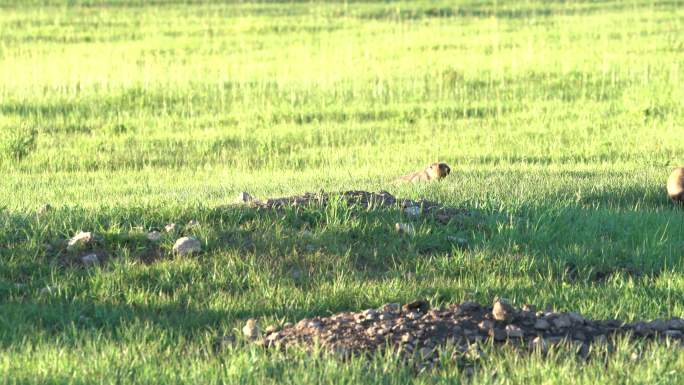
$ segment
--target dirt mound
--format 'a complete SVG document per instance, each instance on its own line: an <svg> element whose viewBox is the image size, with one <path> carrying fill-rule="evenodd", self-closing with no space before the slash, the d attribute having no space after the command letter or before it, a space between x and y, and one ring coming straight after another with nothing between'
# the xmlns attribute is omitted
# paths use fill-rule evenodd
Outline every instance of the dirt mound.
<svg viewBox="0 0 684 385"><path fill-rule="evenodd" d="M468 352L477 342L492 341L496 344L509 344L527 349L546 349L549 345L565 343L577 349L577 353L588 354L590 344L598 342L608 342L611 337L623 335L635 338L669 339L683 341L684 319L678 318L645 322L624 323L618 320L589 320L574 312L549 312L537 311L529 304L521 309L515 308L503 301L498 301L492 306L484 306L474 302L467 302L440 308L430 309L427 301L416 301L405 305L388 304L378 309L370 309L356 313L346 312L327 317L318 317L300 320L296 325L288 325L279 331L270 331L259 342L268 347L283 349L294 346L309 348L317 345L331 352L344 356L374 352L390 347L404 357L418 357L423 362L430 363L437 360L439 347L449 344L464 352Z"/></svg>
<svg viewBox="0 0 684 385"><path fill-rule="evenodd" d="M317 193L306 192L302 195L278 198L271 198L263 201L252 199L248 202L251 206L263 209L278 209L289 207L305 206L309 205L326 206L337 199L343 201L350 206L356 206L364 209L383 208L399 208L412 215L433 215L440 223L447 223L456 216L468 216L472 214L467 210L443 206L438 203L422 199L416 200L396 198L388 192L382 191L376 193L364 191L351 191L327 193L322 191Z"/></svg>

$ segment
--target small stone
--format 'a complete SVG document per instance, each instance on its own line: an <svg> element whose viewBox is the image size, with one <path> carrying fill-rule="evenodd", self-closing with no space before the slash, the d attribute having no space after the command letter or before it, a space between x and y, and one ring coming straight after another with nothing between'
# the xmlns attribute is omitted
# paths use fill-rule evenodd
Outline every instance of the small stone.
<svg viewBox="0 0 684 385"><path fill-rule="evenodd" d="M412 341L413 340L413 336L409 333L406 333L401 336L401 342L404 343L408 343Z"/></svg>
<svg viewBox="0 0 684 385"><path fill-rule="evenodd" d="M493 328L488 330L488 335L494 339L494 341L505 341L507 337L507 334L505 330L497 328Z"/></svg>
<svg viewBox="0 0 684 385"><path fill-rule="evenodd" d="M506 322L510 322L513 317L514 308L509 304L507 300L503 299L496 299L493 306L492 314L496 320Z"/></svg>
<svg viewBox="0 0 684 385"><path fill-rule="evenodd" d="M580 325L584 323L585 321L584 317L582 317L579 313L573 312L568 312L567 315L573 324Z"/></svg>
<svg viewBox="0 0 684 385"><path fill-rule="evenodd" d="M257 338L259 333L259 329L257 321L254 319L248 319L246 323L243 327L242 329L243 335L247 338L251 340L253 340Z"/></svg>
<svg viewBox="0 0 684 385"><path fill-rule="evenodd" d="M415 230L412 224L406 223L396 223L395 225L395 229L398 233L411 235L415 234Z"/></svg>
<svg viewBox="0 0 684 385"><path fill-rule="evenodd" d="M71 251L82 248L86 246L91 243L94 239L92 232L85 232L81 231L69 240L67 244L67 250Z"/></svg>
<svg viewBox="0 0 684 385"><path fill-rule="evenodd" d="M672 318L668 323L668 329L679 330L684 330L684 319L678 318Z"/></svg>
<svg viewBox="0 0 684 385"><path fill-rule="evenodd" d="M668 330L664 332L664 335L669 338L682 338L683 333L681 332L683 331L675 330Z"/></svg>
<svg viewBox="0 0 684 385"><path fill-rule="evenodd" d="M362 313L364 320L375 320L377 319L379 315L377 310L373 309L368 309L362 312Z"/></svg>
<svg viewBox="0 0 684 385"><path fill-rule="evenodd" d="M167 224L164 228L167 233L171 233L176 231L177 227L178 226L174 223L169 223L171 224Z"/></svg>
<svg viewBox="0 0 684 385"><path fill-rule="evenodd" d="M418 206L410 206L406 208L405 207L404 211L407 215L412 216L417 216L421 214L421 208Z"/></svg>
<svg viewBox="0 0 684 385"><path fill-rule="evenodd" d="M479 310L481 306L479 303L472 301L465 301L459 305L458 309L462 311L467 312Z"/></svg>
<svg viewBox="0 0 684 385"><path fill-rule="evenodd" d="M478 325L479 328L484 331L488 331L494 328L494 322L490 320L482 320Z"/></svg>
<svg viewBox="0 0 684 385"><path fill-rule="evenodd" d="M81 257L81 259L82 263L87 266L91 266L99 264L99 259L96 253L91 253Z"/></svg>
<svg viewBox="0 0 684 385"><path fill-rule="evenodd" d="M424 347L419 350L420 357L424 360L427 359L433 354L434 350L433 348L425 347Z"/></svg>
<svg viewBox="0 0 684 385"><path fill-rule="evenodd" d="M148 240L155 242L161 239L161 233L158 231L154 230L154 231L149 232L146 236Z"/></svg>
<svg viewBox="0 0 684 385"><path fill-rule="evenodd" d="M521 328L515 325L510 324L506 326L505 330L509 338L521 338L524 336L523 332Z"/></svg>
<svg viewBox="0 0 684 385"><path fill-rule="evenodd" d="M283 329L293 328L292 327L294 326L292 322L287 322L283 324Z"/></svg>
<svg viewBox="0 0 684 385"><path fill-rule="evenodd" d="M428 301L424 300L416 300L411 302L404 305L402 309L406 312L419 312L424 314L425 313L430 309L430 305Z"/></svg>
<svg viewBox="0 0 684 385"><path fill-rule="evenodd" d="M278 327L274 325L271 325L267 327L264 332L265 332L266 336L267 335L274 333L278 331Z"/></svg>
<svg viewBox="0 0 684 385"><path fill-rule="evenodd" d="M550 324L549 323L546 319L542 318L540 318L535 322L534 327L535 329L545 331L549 329L550 328Z"/></svg>
<svg viewBox="0 0 684 385"><path fill-rule="evenodd" d="M401 305L398 303L389 303L382 306L381 309L384 313L395 314L397 314L401 312Z"/></svg>
<svg viewBox="0 0 684 385"><path fill-rule="evenodd" d="M197 220L193 219L189 221L187 225L189 227L199 226L199 222Z"/></svg>
<svg viewBox="0 0 684 385"><path fill-rule="evenodd" d="M647 324L649 328L650 328L655 331L659 332L663 332L667 330L668 328L668 324L666 321L660 320L653 320Z"/></svg>
<svg viewBox="0 0 684 385"><path fill-rule="evenodd" d="M522 309L524 311L534 313L536 312L536 308L534 305L530 304L525 304Z"/></svg>
<svg viewBox="0 0 684 385"><path fill-rule="evenodd" d="M572 322L570 318L567 314L560 314L556 317L552 321L553 326L559 329L566 328L572 326Z"/></svg>
<svg viewBox="0 0 684 385"><path fill-rule="evenodd" d="M178 239L175 243L173 247L173 252L181 256L196 253L201 251L201 244L196 238L192 237L183 237Z"/></svg>
<svg viewBox="0 0 684 385"><path fill-rule="evenodd" d="M237 201L240 203L248 203L254 200L253 199L253 198L249 193L245 192L241 192L238 194Z"/></svg>

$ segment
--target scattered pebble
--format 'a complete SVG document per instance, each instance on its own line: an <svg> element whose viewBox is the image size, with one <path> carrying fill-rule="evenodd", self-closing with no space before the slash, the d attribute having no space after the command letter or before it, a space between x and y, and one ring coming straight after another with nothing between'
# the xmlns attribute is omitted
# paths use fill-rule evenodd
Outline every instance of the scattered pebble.
<svg viewBox="0 0 684 385"><path fill-rule="evenodd" d="M189 221L187 225L189 227L199 226L199 222L197 220L193 219Z"/></svg>
<svg viewBox="0 0 684 385"><path fill-rule="evenodd" d="M174 223L169 223L171 224L167 224L164 228L167 233L171 233L176 231L177 227L178 226Z"/></svg>
<svg viewBox="0 0 684 385"><path fill-rule="evenodd" d="M550 345L562 345L583 356L589 353L589 345L595 343L604 344L614 336L623 336L634 339L638 338L637 327L649 338L660 340L667 339L684 342L684 333L680 330L668 329L661 333L656 330L661 324L654 322L625 323L617 320L588 320L576 313L531 312L528 305L527 310L517 309L502 299L497 299L491 307L468 301L461 304L430 309L428 301L419 300L408 303L401 307L390 304L356 313L345 312L326 317L304 318L294 326L285 324L281 330L269 334L259 341L265 346L281 349L297 346L309 349L319 346L332 352L344 351L348 355L381 351L389 347L405 358L418 358L422 365L437 362L441 346L449 345L473 359L483 356L478 343L491 339L497 344L507 344L518 348L546 351ZM666 326L680 326L680 318L665 321ZM563 327L556 328L554 321Z"/></svg>
<svg viewBox="0 0 684 385"><path fill-rule="evenodd" d="M183 237L178 239L175 243L173 247L173 252L177 254L182 256L200 252L201 250L201 244L196 238L192 237Z"/></svg>
<svg viewBox="0 0 684 385"><path fill-rule="evenodd" d="M257 338L259 334L259 329L257 321L254 319L248 319L246 323L243 327L242 329L243 335L247 338L251 340L253 340Z"/></svg>
<svg viewBox="0 0 684 385"><path fill-rule="evenodd" d="M154 242L158 241L161 239L162 235L159 231L155 230L151 231L146 235L146 237L147 239Z"/></svg>
<svg viewBox="0 0 684 385"><path fill-rule="evenodd" d="M85 232L81 231L69 240L67 244L67 250L71 251L79 249L84 247L91 243L94 239L92 232Z"/></svg>

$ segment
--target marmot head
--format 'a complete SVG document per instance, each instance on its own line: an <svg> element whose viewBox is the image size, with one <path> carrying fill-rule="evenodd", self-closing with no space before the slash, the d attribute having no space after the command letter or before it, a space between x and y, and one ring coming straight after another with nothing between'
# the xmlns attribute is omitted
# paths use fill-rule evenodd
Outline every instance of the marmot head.
<svg viewBox="0 0 684 385"><path fill-rule="evenodd" d="M682 202L684 197L684 168L680 167L673 170L668 179L667 184L667 191L668 195L673 201L678 202Z"/></svg>
<svg viewBox="0 0 684 385"><path fill-rule="evenodd" d="M427 167L426 171L431 179L440 179L445 177L449 174L451 170L447 163L442 162L438 162L432 164Z"/></svg>

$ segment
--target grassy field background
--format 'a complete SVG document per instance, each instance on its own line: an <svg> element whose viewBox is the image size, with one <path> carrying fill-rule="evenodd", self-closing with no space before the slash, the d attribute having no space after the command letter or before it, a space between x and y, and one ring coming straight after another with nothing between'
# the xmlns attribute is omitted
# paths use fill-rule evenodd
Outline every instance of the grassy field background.
<svg viewBox="0 0 684 385"><path fill-rule="evenodd" d="M684 3L680 1L501 1L225 3L206 1L0 0L0 381L4 383L294 383L426 383L627 384L684 382L684 352L675 346L620 343L611 354L596 353L587 363L561 349L546 357L496 348L476 363L472 378L454 363L418 376L390 356L344 363L327 356L267 352L241 343L217 355L212 346L216 337L237 332L246 318L257 317L265 325L426 297L436 306L468 299L489 303L498 295L515 302L578 311L590 318L650 319L684 315L684 214L667 200L663 186L670 170L684 161ZM401 197L423 197L477 212L472 222L440 226L426 218L414 220L418 232L409 239L394 234L393 223L408 220L400 211L358 212L344 206L266 214L245 208L223 207L244 190L262 198L321 190L383 189ZM195 219L201 224L182 231L200 238L205 252L190 258L171 257L171 236L157 248L145 240L145 230ZM80 230L97 232L110 258L99 267L85 268L68 263L63 242ZM397 187L392 179L436 160L448 161L454 171L443 183ZM466 249L449 243L449 235L467 239ZM55 208L42 217L35 211L46 202Z"/></svg>

